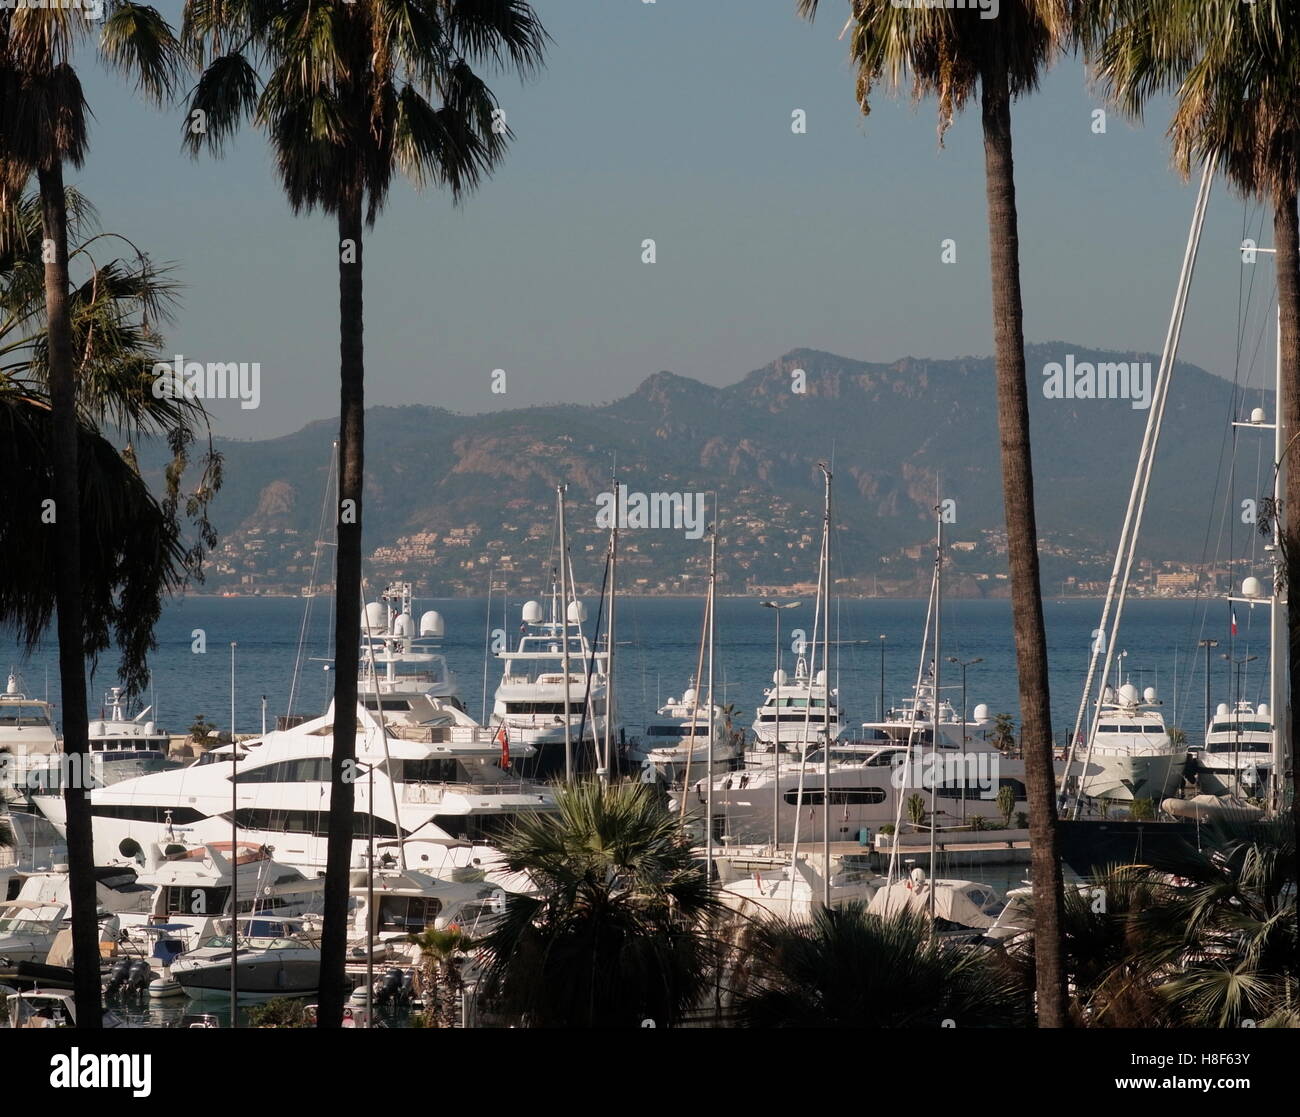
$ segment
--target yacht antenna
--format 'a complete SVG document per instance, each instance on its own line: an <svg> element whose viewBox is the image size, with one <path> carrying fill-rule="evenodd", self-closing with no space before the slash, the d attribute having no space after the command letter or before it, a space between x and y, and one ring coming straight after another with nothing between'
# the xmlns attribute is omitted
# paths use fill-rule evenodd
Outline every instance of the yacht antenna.
<svg viewBox="0 0 1300 1117"><path fill-rule="evenodd" d="M615 466L611 479L615 502L614 515L609 544L609 608L607 626L607 646L605 698L604 755L599 769L602 782L608 784L611 770L611 741L614 699L616 569L617 561L620 493Z"/></svg>
<svg viewBox="0 0 1300 1117"><path fill-rule="evenodd" d="M935 915L937 846L937 791L939 780L938 750L941 691L941 644L943 529L943 504L941 498L936 505L936 544L934 577L935 597L935 632L933 670L934 690L932 702L931 781L929 882L929 896L930 936L933 941L935 933ZM961 786L963 800L965 795L965 772L963 771ZM965 715L963 710L963 732Z"/></svg>

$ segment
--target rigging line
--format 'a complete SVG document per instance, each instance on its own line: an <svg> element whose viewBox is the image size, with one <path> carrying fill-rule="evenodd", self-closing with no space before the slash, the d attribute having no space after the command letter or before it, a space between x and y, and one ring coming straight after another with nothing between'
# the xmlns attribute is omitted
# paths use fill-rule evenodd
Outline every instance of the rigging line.
<svg viewBox="0 0 1300 1117"><path fill-rule="evenodd" d="M292 714L307 636L316 587L330 500L330 491L336 475L335 463L339 444L335 441L332 446L324 489L320 516L313 555L312 569L308 588L309 592L304 609L295 658L286 713L286 717Z"/></svg>
<svg viewBox="0 0 1300 1117"><path fill-rule="evenodd" d="M592 718L592 749L594 762L599 766L599 746L596 740L599 731L591 704L591 689L600 634L611 556L607 551L601 586L597 615L585 671L586 677L583 703L579 726L578 749L585 750L585 730L589 712ZM606 681L605 713L608 724L611 706L608 677ZM564 639L568 640L566 605ZM578 625L580 640L583 634L580 621ZM570 685L567 677L564 685Z"/></svg>

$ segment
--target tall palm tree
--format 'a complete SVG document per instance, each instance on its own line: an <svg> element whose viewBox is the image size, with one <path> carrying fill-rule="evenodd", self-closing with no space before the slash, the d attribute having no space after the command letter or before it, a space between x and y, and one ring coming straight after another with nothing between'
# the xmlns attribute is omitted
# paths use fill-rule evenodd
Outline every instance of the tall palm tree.
<svg viewBox="0 0 1300 1117"><path fill-rule="evenodd" d="M954 947L931 935L928 919L923 913L904 912L888 919L869 913L859 904L817 910L811 921L774 919L756 922L742 938L741 951L748 959L738 971L732 1000L740 1025L750 1027L838 1028L939 1027L948 1019L963 1028L1017 1026L1028 1018L1026 990L1015 969L1005 965L992 953Z"/></svg>
<svg viewBox="0 0 1300 1117"><path fill-rule="evenodd" d="M851 0L851 56L857 67L857 100L864 114L870 111L872 91L881 80L897 90L909 77L914 96L938 96L940 140L958 112L978 93L983 125L999 431L1021 713L1021 739L1025 765L1035 891L1041 897L1036 912L1038 1023L1045 1027L1063 1027L1068 1023L1066 988L1060 950L1063 897L1056 819L1047 651L1040 582L1025 363L1011 124L1011 101L1036 89L1040 76L1067 42L1070 33L1069 0L1003 0L995 18L986 20L979 9L897 5L893 0ZM801 14L814 18L820 0L797 0Z"/></svg>
<svg viewBox="0 0 1300 1117"><path fill-rule="evenodd" d="M1176 107L1169 129L1175 164L1186 178L1194 162L1208 161L1243 195L1257 199L1272 208L1283 386L1277 406L1286 437L1285 531L1282 537L1285 581L1293 598L1300 583L1300 455L1292 452L1300 429L1300 217L1296 207L1300 184L1300 44L1296 32L1296 0L1081 0L1079 22L1081 37L1098 76L1124 110L1139 119L1151 95L1173 93ZM1300 709L1300 607L1288 610L1289 685L1291 709ZM1294 762L1300 719L1293 719L1290 745L1292 812L1300 810Z"/></svg>
<svg viewBox="0 0 1300 1117"><path fill-rule="evenodd" d="M81 166L87 150L86 105L78 76L70 61L78 44L91 37L96 27L87 9L51 5L18 7L0 12L0 207L5 206L33 172L37 176L41 203L52 444L54 456L50 496L54 502L55 571L64 750L78 764L87 755L88 719L83 639L82 554L76 369L69 304L68 235L63 166ZM65 789L76 1004L79 1026L97 1028L100 1023L99 975L91 815L85 789L70 782ZM155 9L122 0L111 0L100 35L100 49L108 64L132 75L141 90L158 100L165 94L175 67L174 39Z"/></svg>
<svg viewBox="0 0 1300 1117"><path fill-rule="evenodd" d="M713 950L705 919L715 911L708 885L677 822L648 785L627 781L608 785L590 779L557 791L557 813L526 815L499 845L507 869L528 875L536 892L509 896L504 915L481 942L486 968L481 988L487 1007L529 1027L635 1027L650 1018L660 1027L675 1025L708 989Z"/></svg>
<svg viewBox="0 0 1300 1117"><path fill-rule="evenodd" d="M333 757L327 863L323 901L322 974L319 1019L321 1027L340 1027L345 996L346 911L351 850L361 596L362 516L364 470L363 235L384 208L395 171L403 172L417 187L432 180L460 199L498 165L510 135L492 93L471 66L482 62L528 74L541 63L546 33L526 0L222 0L186 0L182 38L204 68L191 94L184 135L191 152L220 148L247 117L268 133L282 184L294 213L321 210L338 222L340 362L339 511L337 518Z"/></svg>

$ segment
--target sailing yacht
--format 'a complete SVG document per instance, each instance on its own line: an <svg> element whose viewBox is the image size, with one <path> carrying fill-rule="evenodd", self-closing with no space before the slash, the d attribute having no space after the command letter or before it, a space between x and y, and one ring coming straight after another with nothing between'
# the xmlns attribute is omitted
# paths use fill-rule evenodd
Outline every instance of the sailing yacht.
<svg viewBox="0 0 1300 1117"><path fill-rule="evenodd" d="M1174 744L1166 728L1155 689L1149 686L1141 695L1133 684L1125 682L1116 693L1109 685L1103 691L1096 723L1089 767L1080 782L1080 796L1125 801L1142 798L1149 799L1157 806L1182 783L1187 750Z"/></svg>
<svg viewBox="0 0 1300 1117"><path fill-rule="evenodd" d="M18 676L10 672L4 693L0 695L0 802L26 807L31 773L46 769L51 758L59 754L62 744L54 726L52 706L47 702L29 698L20 690Z"/></svg>
<svg viewBox="0 0 1300 1117"><path fill-rule="evenodd" d="M656 717L647 727L634 757L642 763L643 771L652 770L669 786L685 780L688 767L698 776L706 771L709 757L709 708L693 684L684 691L681 698L670 697L657 711ZM733 767L743 748L743 733L733 729L728 714L715 702L713 708L712 757L715 766Z"/></svg>
<svg viewBox="0 0 1300 1117"><path fill-rule="evenodd" d="M770 746L776 741L782 749L806 741L820 743L838 738L844 729L844 715L838 703L838 689L828 688L826 670L819 670L810 678L806 658L799 656L794 677L790 679L785 671L778 669L773 675L773 686L764 691L765 699L753 722L753 729L758 741Z"/></svg>
<svg viewBox="0 0 1300 1117"><path fill-rule="evenodd" d="M495 693L489 726L505 734L511 752L524 744L537 752L535 758L523 764L525 772L537 779L565 773L565 743L570 741L576 760L585 748L597 749L604 738L608 707L608 650L593 649L582 628L587 614L581 601L571 600L561 620L558 595L552 595L550 620L543 620L542 604L532 599L523 605L519 643L515 649L496 653L503 663L503 674ZM566 643L568 664L567 681L565 673Z"/></svg>
<svg viewBox="0 0 1300 1117"><path fill-rule="evenodd" d="M330 769L334 715L333 703L324 715L261 737L213 749L187 767L124 781L91 792L96 864L137 860L150 844L198 845L230 839L233 822L240 838L271 849L276 860L308 873L325 867L330 800ZM555 809L552 790L516 777L492 734L473 723L463 712L436 699L415 696L402 711L373 711L358 703L356 802L352 823L354 863L365 854L371 837L401 846L393 862L405 857L410 866L441 875L495 859L490 839L521 812ZM59 797L37 795L34 804L54 822ZM527 759L533 750L519 743L514 754Z"/></svg>
<svg viewBox="0 0 1300 1117"><path fill-rule="evenodd" d="M1268 703L1253 704L1242 699L1231 711L1226 703L1220 703L1207 727L1204 748L1197 752L1192 767L1201 792L1216 795L1266 797L1273 772L1273 721Z"/></svg>

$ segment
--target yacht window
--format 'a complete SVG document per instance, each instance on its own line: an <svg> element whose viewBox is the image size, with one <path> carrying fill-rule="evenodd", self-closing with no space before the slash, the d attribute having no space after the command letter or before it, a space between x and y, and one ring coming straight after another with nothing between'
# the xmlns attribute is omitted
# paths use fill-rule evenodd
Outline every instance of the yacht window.
<svg viewBox="0 0 1300 1117"><path fill-rule="evenodd" d="M431 821L453 838L490 844L494 838L512 829L516 818L511 814L492 815L445 815L435 816Z"/></svg>
<svg viewBox="0 0 1300 1117"><path fill-rule="evenodd" d="M465 782L461 774L459 763L455 759L437 758L425 758L421 759L408 759L396 762L398 771L396 777L399 782L438 783Z"/></svg>
<svg viewBox="0 0 1300 1117"><path fill-rule="evenodd" d="M1272 750L1269 742L1243 740L1239 743L1235 740L1211 742L1206 749L1211 754L1230 754L1236 750L1243 753L1250 752L1268 753Z"/></svg>
<svg viewBox="0 0 1300 1117"><path fill-rule="evenodd" d="M256 808L240 808L235 814L235 821L239 827L253 830L303 833L322 837L328 835L330 816L329 809L317 811L291 811ZM365 839L369 836L370 816L361 812L353 812L353 839ZM375 837L390 838L399 836L393 822L377 816L373 819ZM230 811L220 816L229 821Z"/></svg>
<svg viewBox="0 0 1300 1117"><path fill-rule="evenodd" d="M887 796L884 789L875 787L865 788L831 788L830 793L830 801L832 805L841 804L877 804L885 801ZM803 792L802 803L811 806L821 805L824 801L824 791L820 789L811 789L805 788ZM798 788L785 793L784 798L789 805L799 805L800 799Z"/></svg>
<svg viewBox="0 0 1300 1117"><path fill-rule="evenodd" d="M410 711L411 707L409 700L396 698L382 698L377 700L373 696L368 696L363 699L366 710L374 710L381 709L387 711Z"/></svg>
<svg viewBox="0 0 1300 1117"><path fill-rule="evenodd" d="M515 714L564 715L566 705L562 702L534 702L521 701L506 703L506 714ZM582 700L571 700L569 705L570 713L581 712Z"/></svg>
<svg viewBox="0 0 1300 1117"><path fill-rule="evenodd" d="M201 887L168 885L165 891L165 904L167 915L218 915L224 913L229 897L230 887Z"/></svg>
<svg viewBox="0 0 1300 1117"><path fill-rule="evenodd" d="M1272 727L1269 722L1253 721L1242 721L1240 725L1241 732L1272 732ZM1226 722L1213 724L1211 733L1236 733L1236 723Z"/></svg>
<svg viewBox="0 0 1300 1117"><path fill-rule="evenodd" d="M49 726L49 719L42 707L34 705L30 706L5 704L0 706L0 727L38 727Z"/></svg>
<svg viewBox="0 0 1300 1117"><path fill-rule="evenodd" d="M418 932L433 925L443 906L437 897L413 897L387 896L380 899L378 918L378 931L403 931Z"/></svg>
<svg viewBox="0 0 1300 1117"><path fill-rule="evenodd" d="M92 815L97 816L161 824L165 824L169 813L171 823L179 826L188 825L202 820L208 816L190 807L141 806L92 803Z"/></svg>
<svg viewBox="0 0 1300 1117"><path fill-rule="evenodd" d="M683 725L659 725L647 727L647 736L651 737L672 738L692 737L691 728L689 724ZM694 736L707 736L708 730L707 719L703 719L695 724Z"/></svg>
<svg viewBox="0 0 1300 1117"><path fill-rule="evenodd" d="M330 763L328 757L311 757L277 762L237 772L233 778L236 783L285 783L330 782Z"/></svg>

